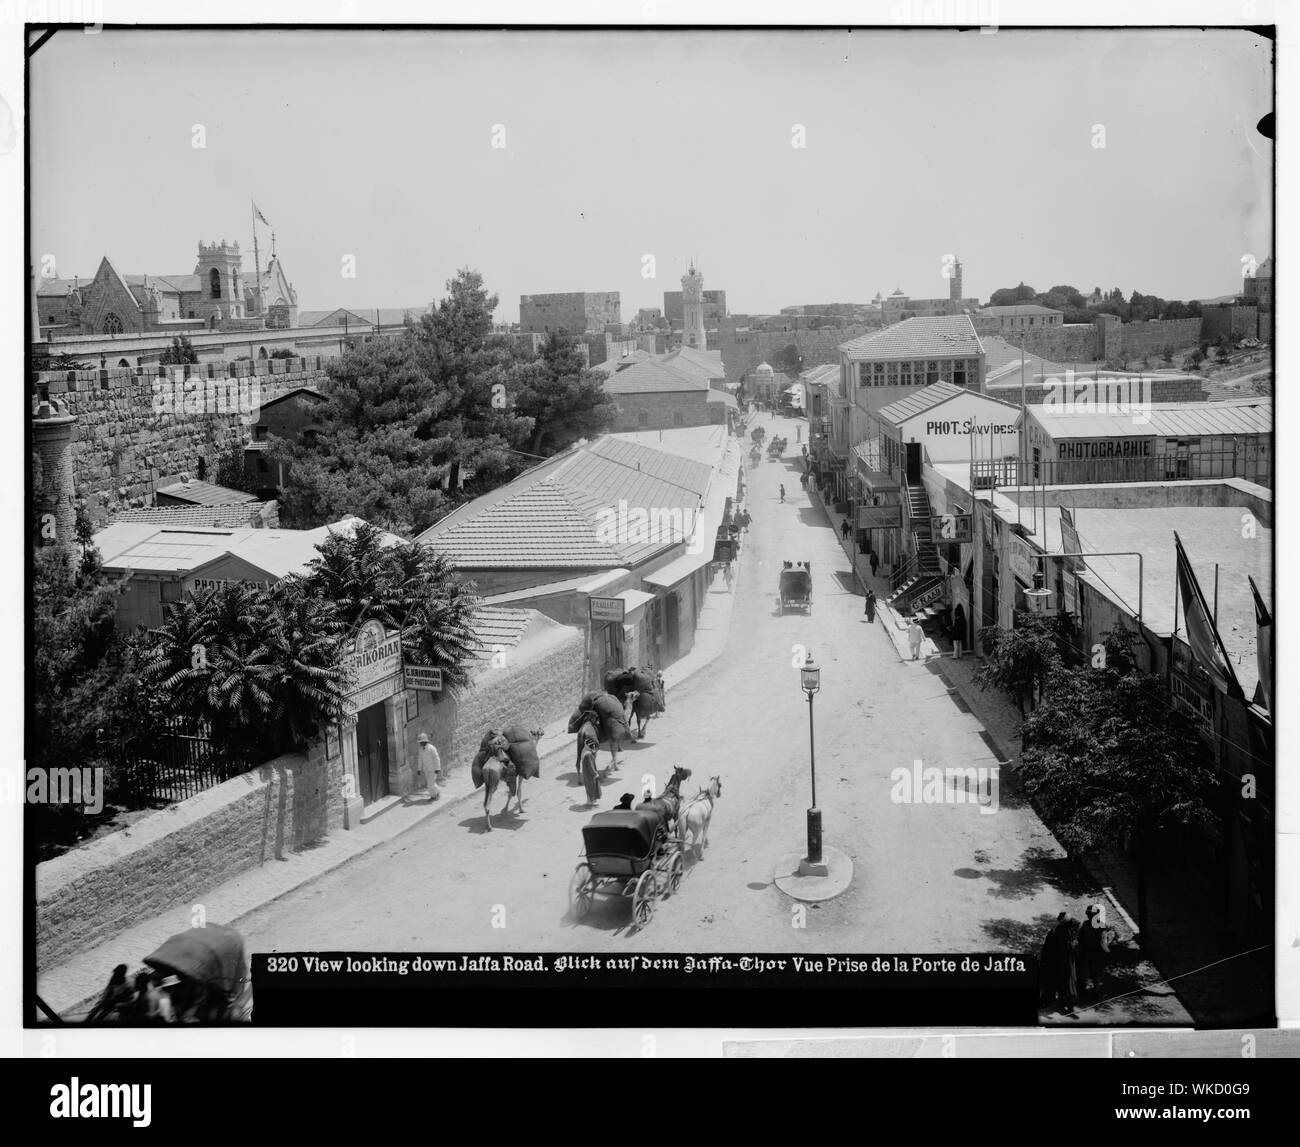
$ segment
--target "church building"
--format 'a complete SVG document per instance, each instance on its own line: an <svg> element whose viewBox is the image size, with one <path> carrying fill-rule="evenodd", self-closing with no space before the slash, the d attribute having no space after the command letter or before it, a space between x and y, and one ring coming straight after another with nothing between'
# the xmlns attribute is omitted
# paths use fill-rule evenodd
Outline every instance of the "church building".
<svg viewBox="0 0 1300 1147"><path fill-rule="evenodd" d="M273 246L268 263L260 275L245 275L238 242L228 243L223 239L216 244L199 244L197 263L192 274L121 274L105 255L94 277L84 282L79 279L44 279L37 281L37 308L42 336L141 333L152 331L180 332L205 329L282 329L297 325L297 294L280 265Z"/></svg>

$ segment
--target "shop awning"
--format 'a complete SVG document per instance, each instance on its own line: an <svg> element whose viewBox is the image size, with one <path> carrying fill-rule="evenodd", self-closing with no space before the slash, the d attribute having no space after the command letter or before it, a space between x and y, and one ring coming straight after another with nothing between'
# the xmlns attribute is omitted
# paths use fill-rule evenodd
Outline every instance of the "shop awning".
<svg viewBox="0 0 1300 1147"><path fill-rule="evenodd" d="M655 594L637 590L626 590L614 596L626 602L625 617L629 616L636 610L655 599Z"/></svg>
<svg viewBox="0 0 1300 1147"><path fill-rule="evenodd" d="M712 561L713 549L710 544L703 553L697 554L687 554L651 573L643 576L642 580L648 584L664 588L670 588L678 584Z"/></svg>

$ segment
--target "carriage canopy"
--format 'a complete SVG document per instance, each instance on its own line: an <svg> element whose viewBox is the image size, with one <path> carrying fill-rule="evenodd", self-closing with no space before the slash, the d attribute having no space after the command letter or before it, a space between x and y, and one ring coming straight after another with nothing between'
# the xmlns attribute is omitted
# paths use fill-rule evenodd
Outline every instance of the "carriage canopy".
<svg viewBox="0 0 1300 1147"><path fill-rule="evenodd" d="M221 925L209 925L190 929L171 937L142 962L164 975L175 974L229 992L235 992L249 977L243 936L235 930Z"/></svg>
<svg viewBox="0 0 1300 1147"><path fill-rule="evenodd" d="M641 859L647 856L654 847L656 835L662 823L662 818L655 810L637 809L596 813L582 830L587 856L610 855Z"/></svg>

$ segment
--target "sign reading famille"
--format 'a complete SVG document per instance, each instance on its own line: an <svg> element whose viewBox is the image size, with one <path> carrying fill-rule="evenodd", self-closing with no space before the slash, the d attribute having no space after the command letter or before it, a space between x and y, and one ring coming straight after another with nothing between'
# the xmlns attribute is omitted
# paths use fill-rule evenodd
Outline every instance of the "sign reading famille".
<svg viewBox="0 0 1300 1147"><path fill-rule="evenodd" d="M443 691L442 668L406 664L404 670L406 688L435 692Z"/></svg>
<svg viewBox="0 0 1300 1147"><path fill-rule="evenodd" d="M616 597L607 598L601 597L590 597L589 602L589 620L593 622L615 622L622 623L625 617L626 603L622 598Z"/></svg>
<svg viewBox="0 0 1300 1147"><path fill-rule="evenodd" d="M1008 536L1008 560L1014 575L1027 584L1032 586L1034 575L1038 572L1039 566L1035 558L1035 552L1024 540L1013 534Z"/></svg>
<svg viewBox="0 0 1300 1147"><path fill-rule="evenodd" d="M932 515L931 520L931 531L933 539L937 542L948 542L969 543L973 541L973 516L969 514L947 514L945 515Z"/></svg>
<svg viewBox="0 0 1300 1147"><path fill-rule="evenodd" d="M878 506L858 506L858 512L857 529L863 529L901 528L902 524L902 506L897 504Z"/></svg>
<svg viewBox="0 0 1300 1147"><path fill-rule="evenodd" d="M354 645L354 652L344 657L343 664L348 680L349 693L354 694L383 679L400 673L402 666L402 642L400 634L389 635L382 623L371 620L363 625Z"/></svg>

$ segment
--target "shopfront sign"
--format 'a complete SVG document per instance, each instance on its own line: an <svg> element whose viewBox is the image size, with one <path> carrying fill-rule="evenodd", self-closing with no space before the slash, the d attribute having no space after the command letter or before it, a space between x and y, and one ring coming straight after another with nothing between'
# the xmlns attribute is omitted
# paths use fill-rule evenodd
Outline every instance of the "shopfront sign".
<svg viewBox="0 0 1300 1147"><path fill-rule="evenodd" d="M1008 559L1013 574L1027 585L1032 585L1034 577L1040 568L1032 547L1022 539L1014 535L1008 535Z"/></svg>
<svg viewBox="0 0 1300 1147"><path fill-rule="evenodd" d="M1212 688L1208 682L1201 682L1173 667L1171 671L1170 685L1171 696L1176 706L1188 712L1205 732L1213 729L1214 711Z"/></svg>
<svg viewBox="0 0 1300 1147"><path fill-rule="evenodd" d="M937 542L946 542L969 543L973 541L973 516L968 514L948 514L944 515L933 515L930 520L932 537Z"/></svg>
<svg viewBox="0 0 1300 1147"><path fill-rule="evenodd" d="M919 610L943 598L945 588L944 584L940 583L910 600L909 608L913 610Z"/></svg>
<svg viewBox="0 0 1300 1147"><path fill-rule="evenodd" d="M590 597L589 602L589 621L594 622L616 622L621 624L624 620L625 615L626 603L621 597Z"/></svg>
<svg viewBox="0 0 1300 1147"><path fill-rule="evenodd" d="M1062 595L1064 611L1076 617L1079 615L1078 600L1078 584L1076 576L1069 572L1064 572L1062 576L1063 595Z"/></svg>
<svg viewBox="0 0 1300 1147"><path fill-rule="evenodd" d="M862 506L858 507L857 529L865 529L902 528L902 506L898 504L878 506Z"/></svg>
<svg viewBox="0 0 1300 1147"><path fill-rule="evenodd" d="M389 634L381 622L371 620L363 625L354 644L354 651L343 659L343 664L348 681L349 695L364 690L381 680L400 674L402 666L402 640L400 634Z"/></svg>
<svg viewBox="0 0 1300 1147"><path fill-rule="evenodd" d="M363 688L348 694L345 703L346 710L353 716L362 710L403 692L405 687L401 672L375 682Z"/></svg>
<svg viewBox="0 0 1300 1147"><path fill-rule="evenodd" d="M434 692L441 692L443 687L442 668L409 664L404 666L405 684L406 688Z"/></svg>

